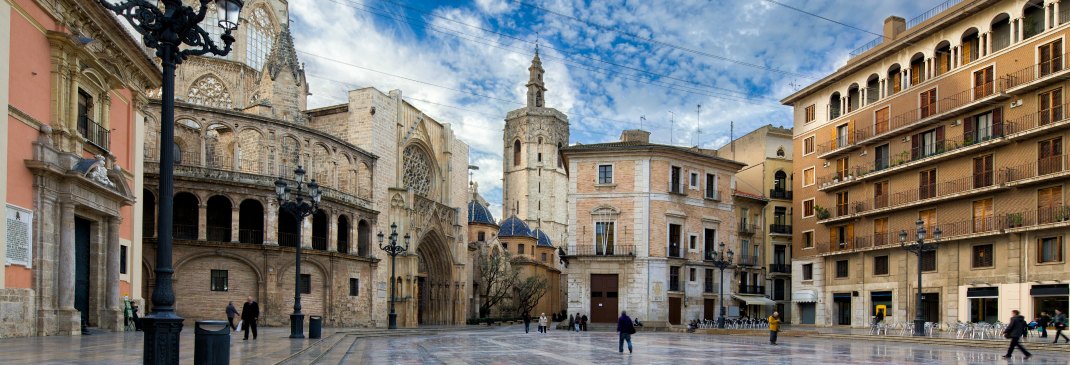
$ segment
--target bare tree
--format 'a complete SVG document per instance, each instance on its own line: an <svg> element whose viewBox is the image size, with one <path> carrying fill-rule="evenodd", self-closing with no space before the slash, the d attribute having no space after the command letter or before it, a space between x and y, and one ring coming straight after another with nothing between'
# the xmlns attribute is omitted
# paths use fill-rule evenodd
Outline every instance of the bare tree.
<svg viewBox="0 0 1070 365"><path fill-rule="evenodd" d="M482 300L479 305L479 316L483 318L488 317L493 308L509 297L519 274L517 270L513 269L510 264L510 255L507 251L503 254L493 254L484 248L480 248L477 260L479 275L479 289Z"/></svg>
<svg viewBox="0 0 1070 365"><path fill-rule="evenodd" d="M529 313L537 305L539 301L546 293L549 287L549 280L545 278L532 276L523 280L517 279L515 283L514 296L514 302L519 316Z"/></svg>

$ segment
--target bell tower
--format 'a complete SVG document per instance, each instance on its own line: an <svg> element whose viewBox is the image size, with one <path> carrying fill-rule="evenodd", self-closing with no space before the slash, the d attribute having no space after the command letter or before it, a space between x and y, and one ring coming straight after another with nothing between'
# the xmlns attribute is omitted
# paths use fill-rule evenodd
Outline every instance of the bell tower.
<svg viewBox="0 0 1070 365"><path fill-rule="evenodd" d="M558 151L569 144L569 126L567 116L555 109L545 106L546 91L543 68L537 47L529 68L529 78L527 82L526 105L507 114L503 137L503 216L515 215L534 229L539 228L547 234L553 242L565 242L567 231L567 168Z"/></svg>

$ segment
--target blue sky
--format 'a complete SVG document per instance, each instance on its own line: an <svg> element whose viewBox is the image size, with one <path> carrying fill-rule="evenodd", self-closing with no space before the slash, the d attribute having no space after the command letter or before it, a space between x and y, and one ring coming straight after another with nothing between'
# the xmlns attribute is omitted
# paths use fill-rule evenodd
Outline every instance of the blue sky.
<svg viewBox="0 0 1070 365"><path fill-rule="evenodd" d="M617 140L621 130L641 127L652 132L652 142L718 148L729 140L731 121L737 137L765 124L791 126L791 110L777 100L844 65L850 51L877 37L887 16L896 15L911 19L945 1L845 0L805 1L776 0L780 3L836 21L825 20L767 0L734 1L502 0L447 1L415 0L291 0L290 7L298 56L305 63L311 87L310 108L343 103L346 90L370 86L386 91L399 88L407 100L441 122L453 125L457 135L470 145L470 162L480 168L473 176L498 219L501 215L502 130L506 113L523 105L528 68L537 39L546 72L546 104L568 114L571 125L571 143L596 143Z"/></svg>

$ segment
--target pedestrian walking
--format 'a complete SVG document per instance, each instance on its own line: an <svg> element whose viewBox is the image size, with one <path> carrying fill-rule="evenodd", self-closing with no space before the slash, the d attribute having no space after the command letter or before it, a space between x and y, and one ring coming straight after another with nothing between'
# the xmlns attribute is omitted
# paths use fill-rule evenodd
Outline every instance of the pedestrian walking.
<svg viewBox="0 0 1070 365"><path fill-rule="evenodd" d="M530 324L532 320L532 319L529 313L525 313L523 317L524 327L525 333L529 333Z"/></svg>
<svg viewBox="0 0 1070 365"><path fill-rule="evenodd" d="M238 311L231 300L226 307L226 315L230 326L232 330L236 328L234 321L235 317L238 317Z"/></svg>
<svg viewBox="0 0 1070 365"><path fill-rule="evenodd" d="M1066 314L1060 310L1056 309L1055 312L1055 316L1052 321L1053 321L1053 325L1056 331L1054 338L1053 344L1057 343L1060 338L1064 339L1066 343L1070 343L1070 337L1062 333L1067 327L1068 322Z"/></svg>
<svg viewBox="0 0 1070 365"><path fill-rule="evenodd" d="M243 340L248 340L250 329L251 329L254 341L257 339L257 321L259 317L260 311L258 303L250 296L249 296L244 304L241 313L241 317L244 334Z"/></svg>
<svg viewBox="0 0 1070 365"><path fill-rule="evenodd" d="M774 312L768 319L768 323L770 332L770 345L777 345L777 338L780 326L779 312Z"/></svg>
<svg viewBox="0 0 1070 365"><path fill-rule="evenodd" d="M629 354L633 352L633 347L631 337L636 331L631 318L627 316L626 311L622 311L619 319L618 320L617 331L619 335L619 344L618 349L620 353L623 353L623 345L627 341Z"/></svg>
<svg viewBox="0 0 1070 365"><path fill-rule="evenodd" d="M135 331L142 331L142 328L140 319L138 314L139 308L137 304L138 303L131 303L132 319L134 323L135 329Z"/></svg>
<svg viewBox="0 0 1070 365"><path fill-rule="evenodd" d="M548 319L545 314L546 313L541 313L539 320L539 326L540 332L544 333L544 334L548 332Z"/></svg>
<svg viewBox="0 0 1070 365"><path fill-rule="evenodd" d="M565 330L572 330L575 326L576 322L574 317L572 316L574 315L569 314L568 324L568 328Z"/></svg>
<svg viewBox="0 0 1070 365"><path fill-rule="evenodd" d="M1046 312L1042 312L1037 322L1040 327L1041 333L1040 338L1047 338L1048 336L1047 330L1047 326L1051 325L1052 321L1052 317Z"/></svg>
<svg viewBox="0 0 1070 365"><path fill-rule="evenodd" d="M577 313L575 318L575 322L574 329L576 332L580 332L581 326L580 318L580 313Z"/></svg>
<svg viewBox="0 0 1070 365"><path fill-rule="evenodd" d="M1025 355L1025 359L1029 359L1031 357L1031 353L1020 343L1021 338L1027 330L1027 325L1023 316L1019 315L1019 310L1012 310L1012 316L1008 326L1004 331L1004 336L1011 340L1007 353L1003 358L1010 359L1016 346Z"/></svg>
<svg viewBox="0 0 1070 365"><path fill-rule="evenodd" d="M588 329L587 325L588 319L589 318L585 315L583 315L581 319L581 327L582 331L587 331Z"/></svg>

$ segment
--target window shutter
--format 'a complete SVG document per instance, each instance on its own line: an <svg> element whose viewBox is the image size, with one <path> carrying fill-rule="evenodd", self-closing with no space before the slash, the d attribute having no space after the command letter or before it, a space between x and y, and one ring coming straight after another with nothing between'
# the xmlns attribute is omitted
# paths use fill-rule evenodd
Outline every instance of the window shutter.
<svg viewBox="0 0 1070 365"><path fill-rule="evenodd" d="M936 134L936 147L938 153L944 150L945 138L945 126L940 126L936 128L935 136Z"/></svg>
<svg viewBox="0 0 1070 365"><path fill-rule="evenodd" d="M919 155L920 151L920 134L916 134L911 136L911 155L912 159L916 159Z"/></svg>
<svg viewBox="0 0 1070 365"><path fill-rule="evenodd" d="M967 41L962 43L962 64L966 64L972 61L971 59L972 51L972 41Z"/></svg>
<svg viewBox="0 0 1070 365"><path fill-rule="evenodd" d="M838 229L834 228L830 230L830 243L834 245L840 243L838 235Z"/></svg>
<svg viewBox="0 0 1070 365"><path fill-rule="evenodd" d="M992 136L997 137L1002 136L1003 132L1002 109L1001 107L993 110L992 113Z"/></svg>
<svg viewBox="0 0 1070 365"><path fill-rule="evenodd" d="M964 129L964 141L968 141L972 140L975 136L974 131L976 121L976 117L967 117L963 119Z"/></svg>
<svg viewBox="0 0 1070 365"><path fill-rule="evenodd" d="M853 144L855 140L855 122L854 120L850 120L848 124L848 129L847 144Z"/></svg>
<svg viewBox="0 0 1070 365"><path fill-rule="evenodd" d="M846 234L847 236L845 241L849 244L853 244L854 242L854 229L853 224L850 224L846 226Z"/></svg>

